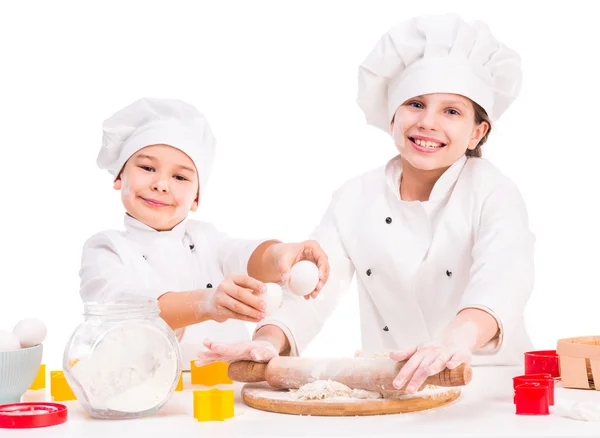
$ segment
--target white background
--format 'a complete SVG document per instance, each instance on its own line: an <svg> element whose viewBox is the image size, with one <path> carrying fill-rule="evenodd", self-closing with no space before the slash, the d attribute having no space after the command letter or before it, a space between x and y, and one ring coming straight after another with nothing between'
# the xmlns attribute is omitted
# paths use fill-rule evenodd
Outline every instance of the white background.
<svg viewBox="0 0 600 438"><path fill-rule="evenodd" d="M594 249L600 241L597 192L600 101L597 22L585 2L379 1L170 1L4 2L0 7L0 70L1 224L0 328L9 330L21 317L41 317L49 327L44 361L53 369L60 368L64 344L81 319L78 272L83 241L98 230L122 226L123 210L109 174L96 168L103 119L141 96L184 98L207 115L218 140L218 156L208 191L196 216L213 222L221 229L239 237L276 237L287 241L304 240L323 214L333 190L350 177L384 164L396 151L388 136L367 125L356 104L357 67L378 39L395 22L422 13L452 12L486 21L498 38L522 54L525 75L522 95L498 123L483 153L519 184L529 207L531 225L537 237L535 292L527 310L530 333L537 348L554 348L559 337L599 334L600 260ZM323 356L352 355L360 343L356 294L352 288L306 354Z"/></svg>

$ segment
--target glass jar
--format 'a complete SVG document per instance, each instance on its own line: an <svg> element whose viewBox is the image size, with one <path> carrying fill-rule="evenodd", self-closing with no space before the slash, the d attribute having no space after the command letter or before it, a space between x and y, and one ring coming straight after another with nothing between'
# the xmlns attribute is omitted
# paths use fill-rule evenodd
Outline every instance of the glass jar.
<svg viewBox="0 0 600 438"><path fill-rule="evenodd" d="M173 331L159 316L159 308L157 300L137 299L127 299L104 303L85 303L84 322L77 327L66 345L63 358L63 368L66 379L79 402L92 417L106 419L126 419L152 416L169 400L177 385L182 368L182 362L179 344Z"/></svg>

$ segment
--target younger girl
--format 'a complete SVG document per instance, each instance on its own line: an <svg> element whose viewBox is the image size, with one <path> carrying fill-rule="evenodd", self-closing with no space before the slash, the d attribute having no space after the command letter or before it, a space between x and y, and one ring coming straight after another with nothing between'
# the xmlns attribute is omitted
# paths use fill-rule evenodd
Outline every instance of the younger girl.
<svg viewBox="0 0 600 438"><path fill-rule="evenodd" d="M260 322L265 316L266 303L257 295L264 290L266 282L287 283L292 264L304 259L314 261L319 268L321 280L314 291L320 290L329 275L327 257L315 241L287 244L272 240L252 240L231 238L209 223L188 219L188 213L197 209L209 175L215 148L215 141L206 119L192 106L179 100L161 99L140 99L105 120L103 144L98 157L98 165L114 176L114 189L120 190L122 203L125 209L124 230L106 230L93 235L84 245L80 274L81 280L80 294L84 302L103 302L133 297L142 297L158 300L162 317L176 332L182 344L184 367L200 352L205 336L221 341L248 340L249 334L243 322Z"/></svg>

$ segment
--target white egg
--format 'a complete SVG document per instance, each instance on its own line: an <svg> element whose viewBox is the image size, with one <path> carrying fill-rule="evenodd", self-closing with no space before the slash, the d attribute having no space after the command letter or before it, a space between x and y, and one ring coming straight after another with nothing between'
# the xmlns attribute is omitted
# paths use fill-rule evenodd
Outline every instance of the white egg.
<svg viewBox="0 0 600 438"><path fill-rule="evenodd" d="M0 351L8 351L19 350L20 346L19 339L12 333L4 330L0 330Z"/></svg>
<svg viewBox="0 0 600 438"><path fill-rule="evenodd" d="M267 288L266 292L262 293L259 297L266 302L267 308L265 312L268 316L272 314L281 306L283 298L283 293L282 289L278 284L274 283L265 283Z"/></svg>
<svg viewBox="0 0 600 438"><path fill-rule="evenodd" d="M18 339L22 348L26 348L35 346L41 344L45 339L47 332L45 324L41 320L33 318L27 318L18 322L13 329L13 333Z"/></svg>
<svg viewBox="0 0 600 438"><path fill-rule="evenodd" d="M315 289L319 281L319 271L317 266L313 263L307 260L303 260L295 264L291 269L290 273L289 290L296 295L301 296L307 295Z"/></svg>

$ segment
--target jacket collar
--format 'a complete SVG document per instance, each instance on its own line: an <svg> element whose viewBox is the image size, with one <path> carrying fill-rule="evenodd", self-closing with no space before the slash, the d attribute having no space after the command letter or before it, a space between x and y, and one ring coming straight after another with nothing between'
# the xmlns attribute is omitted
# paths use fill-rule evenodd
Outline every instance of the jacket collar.
<svg viewBox="0 0 600 438"><path fill-rule="evenodd" d="M467 155L463 155L447 169L435 183L428 201L438 201L446 197L451 190L458 179L462 170L468 159ZM385 174L387 185L393 192L398 200L402 202L410 202L404 201L400 198L400 181L402 173L402 160L400 155L397 155L389 160L385 167Z"/></svg>

